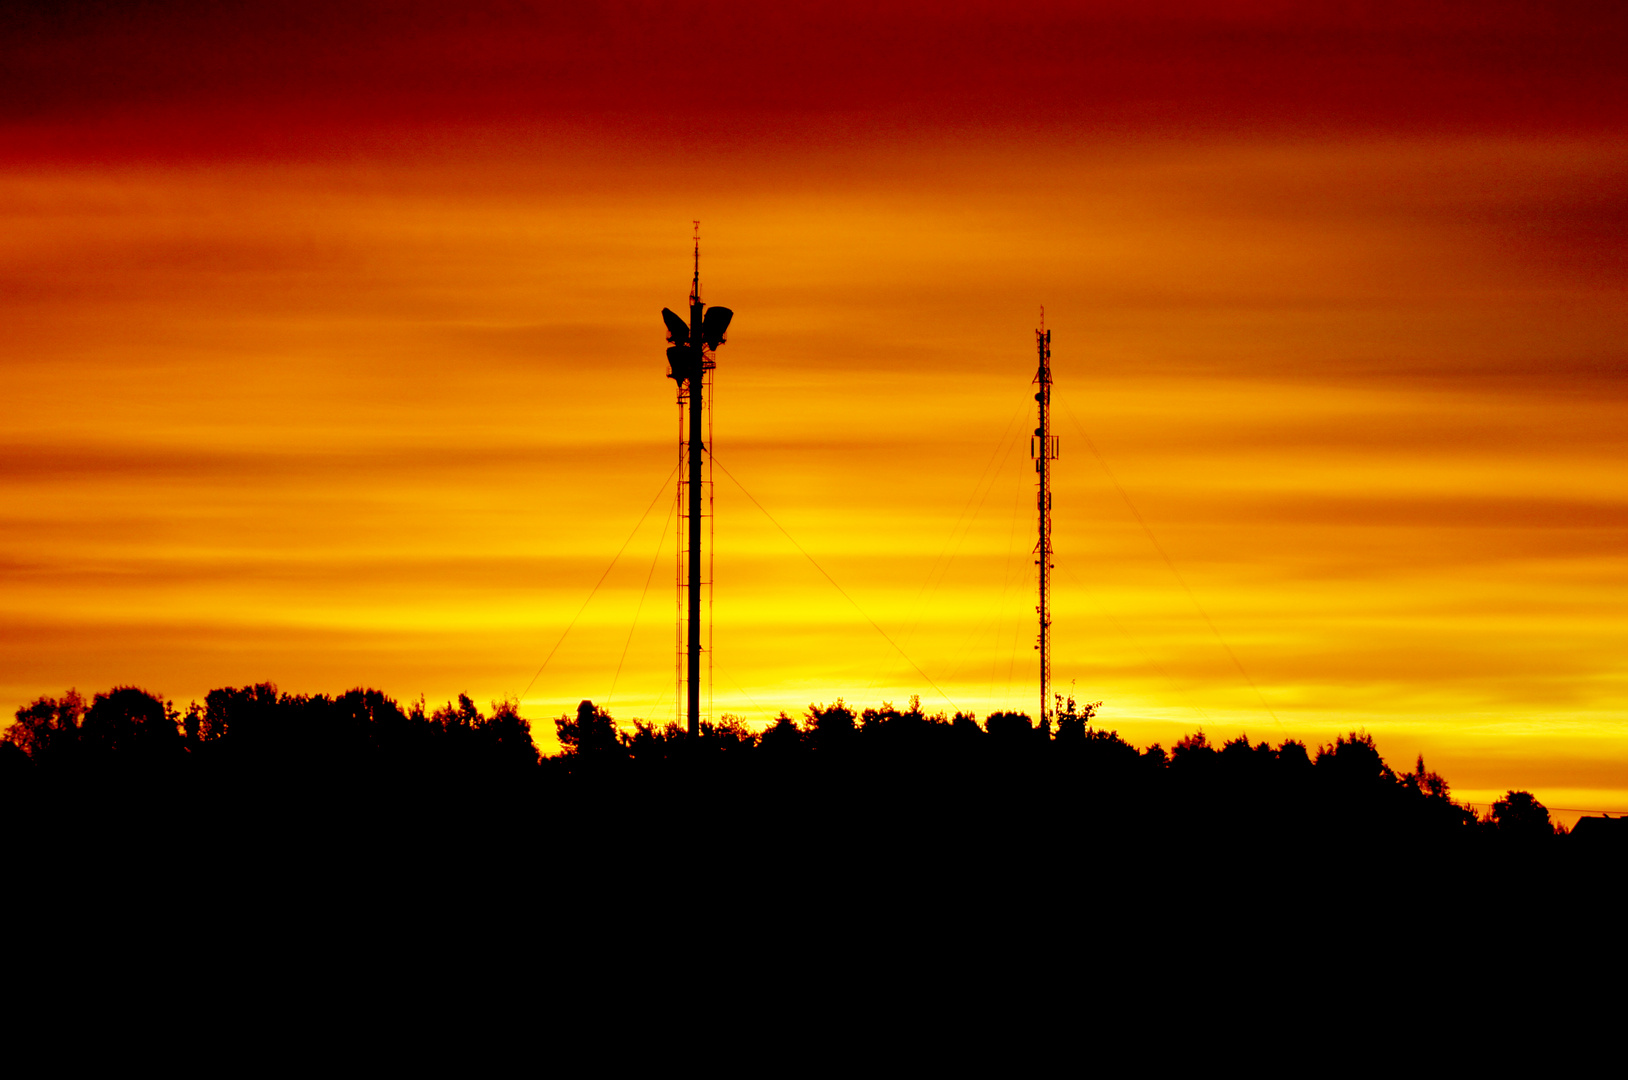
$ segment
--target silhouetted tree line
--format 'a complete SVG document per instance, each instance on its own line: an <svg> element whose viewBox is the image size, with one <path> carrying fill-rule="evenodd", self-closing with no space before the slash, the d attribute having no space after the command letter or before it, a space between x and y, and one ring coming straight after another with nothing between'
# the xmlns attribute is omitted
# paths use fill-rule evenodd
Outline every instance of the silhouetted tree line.
<svg viewBox="0 0 1628 1080"><path fill-rule="evenodd" d="M831 704L811 704L800 719L783 712L764 730L755 732L731 714L702 725L693 743L679 725L633 722L627 730L589 700L555 722L565 766L588 775L646 775L676 766L701 766L713 776L768 774L776 784L818 776L886 781L905 803L922 798L925 788L996 795L996 813L1055 799L1061 792L1076 812L1141 812L1147 821L1207 831L1249 828L1252 834L1325 829L1347 834L1406 832L1440 838L1538 841L1566 833L1530 793L1510 790L1485 816L1452 798L1448 782L1418 759L1411 770L1399 773L1384 761L1371 735L1357 731L1313 750L1291 738L1275 746L1240 735L1215 747L1203 731L1186 736L1168 750L1158 743L1141 750L1092 722L1101 703L1084 703L1058 696L1055 734L1044 731L1025 713L995 712L979 723L973 714L926 713L915 696L903 710L889 703L855 712L841 697Z"/></svg>
<svg viewBox="0 0 1628 1080"><path fill-rule="evenodd" d="M192 768L254 769L332 772L395 766L449 770L525 771L538 765L529 725L513 702L498 702L484 715L467 695L430 712L422 700L405 709L380 691L359 688L338 696L281 694L272 683L215 689L180 713L171 702L132 686L96 694L89 704L73 689L60 698L42 697L16 711L14 724L5 731L0 749L7 775L18 776L35 769L46 774L86 770Z"/></svg>
<svg viewBox="0 0 1628 1080"><path fill-rule="evenodd" d="M465 695L438 708L399 703L377 690L357 689L336 696L282 693L266 683L216 689L184 708L137 687L119 687L88 699L75 692L31 701L0 736L0 867L72 904L77 897L159 895L200 916L276 906L278 925L293 912L312 913L311 899L332 882L390 880L405 894L424 889L427 873L449 890L467 877L510 872L541 821L557 816L568 792L551 804L536 798L539 759L528 724L511 701L483 710Z"/></svg>
<svg viewBox="0 0 1628 1080"><path fill-rule="evenodd" d="M377 690L357 689L336 696L287 694L266 683L216 689L183 710L145 690L121 686L87 701L75 691L22 706L0 740L0 787L12 792L89 778L129 798L133 781L181 791L189 778L215 783L215 799L244 798L231 785L352 793L389 783L398 799L427 791L491 798L505 792L581 824L561 842L595 843L612 821L661 821L678 811L752 832L759 844L879 845L878 827L913 837L911 850L947 850L957 837L980 836L998 850L1009 836L1036 837L1073 829L1110 845L1156 835L1178 843L1282 845L1356 838L1471 844L1543 843L1561 835L1544 807L1527 792L1511 791L1485 817L1453 799L1447 781L1419 761L1402 773L1385 763L1371 736L1355 732L1314 750L1291 738L1272 745L1240 736L1214 746L1201 730L1172 745L1138 748L1094 723L1099 704L1059 697L1053 733L1019 712L928 714L916 696L902 709L889 703L856 711L842 700L812 705L798 718L783 712L760 732L728 713L691 740L677 724L619 723L589 700L554 722L562 753L540 758L528 724L511 700L483 712L466 696L431 711L422 700L404 707Z"/></svg>

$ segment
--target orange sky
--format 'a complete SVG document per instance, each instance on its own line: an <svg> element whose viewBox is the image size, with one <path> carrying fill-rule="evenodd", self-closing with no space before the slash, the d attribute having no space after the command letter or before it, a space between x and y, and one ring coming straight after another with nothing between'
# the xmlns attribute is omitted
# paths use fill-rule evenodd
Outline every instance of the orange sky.
<svg viewBox="0 0 1628 1080"><path fill-rule="evenodd" d="M0 446L0 695L7 701L134 682L183 701L216 686L269 679L298 692L374 685L403 698L521 693L674 465L676 420L658 310L685 300L691 218L702 219L704 293L738 313L718 368L716 449L725 464L944 692L934 692L723 475L718 480L715 708L756 720L842 694L863 705L921 692L928 708L1034 708L1031 336L1041 302L1054 333L1058 432L1056 675L1136 742L1188 732L1318 741L1363 724L1396 766L1420 752L1468 798L1526 786L1553 806L1628 809L1628 441L1623 16L1518 5L1344 5L1312 17L1262 2L1202 15L1180 6L1035 7L1017 24L992 5L755 9L705 4L691 27L629 4L560 20L546 7L499 4L455 16L409 5L254 8L227 19L209 5L153 5L132 16L54 5L8 17L0 157L0 294L7 405ZM523 704L538 722L589 696L623 718L672 716L672 542L662 498Z"/></svg>

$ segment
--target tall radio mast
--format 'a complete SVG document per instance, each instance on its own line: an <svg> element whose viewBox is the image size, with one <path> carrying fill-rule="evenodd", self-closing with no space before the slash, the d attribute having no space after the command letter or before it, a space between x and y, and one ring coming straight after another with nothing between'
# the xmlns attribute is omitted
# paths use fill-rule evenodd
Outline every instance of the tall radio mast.
<svg viewBox="0 0 1628 1080"><path fill-rule="evenodd" d="M675 701L684 703L687 731L692 738L699 734L700 710L700 664L703 651L710 655L710 621L705 646L701 618L702 589L711 590L711 574L702 575L702 519L712 520L710 392L717 348L723 343L733 312L723 307L706 308L701 299L699 276L699 221L695 221L694 269L689 300L689 322L665 307L661 312L672 344L667 350L671 378L676 381L680 423L679 438L681 460L687 467L681 474L676 495L679 501L677 590L680 609L678 658ZM711 542L706 545L710 571Z"/></svg>
<svg viewBox="0 0 1628 1080"><path fill-rule="evenodd" d="M1041 307L1041 329L1036 330L1038 368L1034 383L1038 388L1034 396L1038 406L1038 425L1031 440L1031 453L1038 476L1037 510L1038 522L1038 540L1035 550L1038 572L1038 638L1036 648L1039 652L1040 672L1040 726L1049 737L1054 710L1050 694L1051 668L1051 649L1050 572L1053 568L1050 471L1049 463L1059 457L1059 438L1051 433L1050 404L1052 381L1050 366L1051 334L1044 327L1044 311Z"/></svg>

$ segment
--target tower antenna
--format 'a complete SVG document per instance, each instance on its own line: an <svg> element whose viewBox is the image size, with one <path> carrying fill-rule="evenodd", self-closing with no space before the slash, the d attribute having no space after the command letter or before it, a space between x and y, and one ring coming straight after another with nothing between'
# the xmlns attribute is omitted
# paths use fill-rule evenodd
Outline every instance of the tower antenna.
<svg viewBox="0 0 1628 1080"><path fill-rule="evenodd" d="M1038 407L1038 425L1031 440L1031 456L1035 462L1038 483L1037 500L1038 538L1035 550L1038 573L1038 635L1036 647L1039 653L1040 683L1040 726L1049 738L1054 712L1050 691L1051 671L1051 626L1050 593L1054 554L1051 541L1052 525L1051 462L1059 457L1059 438L1051 433L1050 406L1052 379L1050 366L1051 348L1051 332L1045 329L1043 305L1040 310L1040 328L1035 331L1039 367L1033 383L1038 387L1034 397Z"/></svg>
<svg viewBox="0 0 1628 1080"><path fill-rule="evenodd" d="M679 409L679 446L682 469L676 492L679 506L676 581L679 616L675 630L678 637L675 704L683 710L687 732L693 739L700 731L701 653L711 654L710 623L704 637L701 616L702 589L711 592L711 574L702 575L702 518L709 520L708 565L710 571L712 507L710 394L716 349L722 344L733 315L729 308L717 307L707 310L701 299L699 279L699 221L694 221L694 263L688 321L665 307L662 312L668 333L669 377L675 379Z"/></svg>

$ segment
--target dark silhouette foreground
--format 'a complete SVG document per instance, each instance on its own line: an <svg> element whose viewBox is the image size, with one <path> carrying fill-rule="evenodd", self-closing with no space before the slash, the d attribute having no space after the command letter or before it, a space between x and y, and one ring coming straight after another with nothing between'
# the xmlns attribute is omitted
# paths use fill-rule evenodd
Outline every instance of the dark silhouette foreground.
<svg viewBox="0 0 1628 1080"><path fill-rule="evenodd" d="M1033 986L1089 998L1110 991L1152 1001L1175 972L1228 994L1241 975L1337 986L1399 943L1479 957L1493 941L1501 964L1521 926L1549 928L1548 910L1597 906L1620 889L1621 842L1557 835L1535 798L1512 791L1485 820L1452 801L1446 781L1422 765L1398 774L1360 732L1318 748L1191 735L1170 748L1138 748L1094 725L1094 706L1065 708L1050 738L1022 714L939 716L910 705L854 710L839 699L754 731L727 715L690 738L674 725L620 724L589 701L554 722L564 752L543 759L512 702L481 711L467 696L434 710L361 689L336 696L282 694L267 684L217 690L185 710L135 688L31 702L0 741L0 809L15 942L98 950L110 942L148 942L157 969L176 962L234 967L247 950L407 978L446 958L480 958L496 985L561 978L574 968L619 980L625 972L709 971L721 956L789 979L804 971L915 972L924 985Z"/></svg>
<svg viewBox="0 0 1628 1080"><path fill-rule="evenodd" d="M931 716L919 705L853 710L840 699L754 731L727 715L690 738L674 725L619 724L589 701L554 722L564 753L542 759L512 702L481 711L467 696L434 710L363 689L332 697L282 694L267 684L217 690L185 710L135 688L31 702L0 741L0 797L13 945L33 946L75 977L127 942L147 950L138 971L257 972L292 956L300 993L336 994L352 1009L356 976L409 987L447 961L460 967L433 980L433 996L554 983L575 995L580 977L605 979L601 999L677 972L707 976L730 962L759 981L776 977L890 1014L906 1006L899 985L967 994L1033 990L1071 1008L1108 996L1155 1003L1179 980L1215 998L1354 986L1394 951L1451 962L1544 955L1519 941L1522 926L1551 942L1549 910L1615 898L1622 846L1557 834L1531 795L1512 791L1485 820L1452 801L1447 783L1422 765L1398 774L1360 732L1318 748L1191 735L1169 748L1137 748L1094 725L1094 706L1065 708L1050 738L1022 714ZM209 998L217 984L206 979L188 993Z"/></svg>
<svg viewBox="0 0 1628 1080"><path fill-rule="evenodd" d="M1313 751L1291 739L1274 746L1240 736L1214 747L1203 732L1143 750L1092 724L1097 706L1059 700L1057 731L1049 736L1022 713L927 715L918 702L855 711L839 699L755 732L728 715L691 738L676 726L633 722L627 730L589 701L554 722L563 754L542 759L514 702L499 702L485 714L466 696L431 712L422 701L405 708L379 691L359 689L340 695L290 695L262 685L216 689L184 711L146 691L124 686L85 701L76 691L21 707L0 742L0 783L12 814L89 836L120 834L156 811L165 821L148 840L159 845L188 837L229 848L239 827L283 832L370 821L382 844L423 844L443 833L449 842L478 846L496 836L582 857L617 848L730 847L764 860L811 858L839 864L872 860L895 870L917 859L969 866L1018 853L1044 862L1083 856L1121 860L1224 859L1251 863L1343 859L1348 849L1433 851L1459 858L1504 849L1557 850L1566 846L1541 802L1513 790L1484 818L1452 800L1447 782L1422 763L1400 774L1384 761L1371 737L1357 732Z"/></svg>

